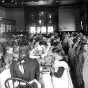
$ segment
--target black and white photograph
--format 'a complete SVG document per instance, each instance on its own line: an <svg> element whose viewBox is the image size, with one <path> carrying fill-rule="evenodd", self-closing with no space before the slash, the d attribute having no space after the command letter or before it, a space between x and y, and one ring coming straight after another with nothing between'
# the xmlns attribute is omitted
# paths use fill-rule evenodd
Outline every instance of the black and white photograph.
<svg viewBox="0 0 88 88"><path fill-rule="evenodd" d="M86 0L0 0L0 88L88 88L88 1Z"/></svg>

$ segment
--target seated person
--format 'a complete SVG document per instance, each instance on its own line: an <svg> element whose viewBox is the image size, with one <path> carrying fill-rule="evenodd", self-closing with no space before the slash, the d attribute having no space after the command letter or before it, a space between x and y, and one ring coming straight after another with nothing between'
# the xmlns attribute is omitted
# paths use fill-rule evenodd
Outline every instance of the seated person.
<svg viewBox="0 0 88 88"><path fill-rule="evenodd" d="M21 52L20 50L19 52L19 48L18 46L18 48L14 50L14 56L13 54L14 58L14 59L10 67L11 75L11 76L15 78L19 78L24 80L28 82L33 81L35 78L38 82L39 79L39 75L40 73L39 68L39 64L36 59L32 59L28 57L27 52L28 54L28 51L24 53L22 53ZM36 84L37 83L32 83L33 88L38 88ZM20 51L21 54L19 55L19 53ZM18 57L20 56L20 58ZM23 86L22 88L24 88Z"/></svg>
<svg viewBox="0 0 88 88"><path fill-rule="evenodd" d="M4 50L1 44L0 46L0 71L1 73L4 69L5 63L3 56L4 54Z"/></svg>
<svg viewBox="0 0 88 88"><path fill-rule="evenodd" d="M5 64L5 65L2 70L0 74L0 88L5 88L5 81L9 78L11 78L10 69L10 65L13 57L12 56L12 52L13 54L12 49L13 48L8 48L6 51L4 58Z"/></svg>

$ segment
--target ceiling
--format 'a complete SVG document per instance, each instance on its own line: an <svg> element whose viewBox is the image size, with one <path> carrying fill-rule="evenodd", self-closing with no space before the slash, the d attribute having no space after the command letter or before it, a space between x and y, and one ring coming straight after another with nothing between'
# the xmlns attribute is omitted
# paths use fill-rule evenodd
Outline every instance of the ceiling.
<svg viewBox="0 0 88 88"><path fill-rule="evenodd" d="M58 4L59 5L67 5L72 4L81 3L82 1L86 1L84 0L24 0L24 4L25 3L29 5L50 5L54 3Z"/></svg>
<svg viewBox="0 0 88 88"><path fill-rule="evenodd" d="M78 3L83 1L85 0L56 0L57 3L63 4L67 4Z"/></svg>
<svg viewBox="0 0 88 88"><path fill-rule="evenodd" d="M56 0L56 2L62 5L67 4L73 4L82 2L82 0Z"/></svg>
<svg viewBox="0 0 88 88"><path fill-rule="evenodd" d="M0 3L0 6L4 6L4 7L23 7L23 5L27 4L26 5L32 6L32 5L38 6L38 5L54 5L54 4L58 4L58 5L72 5L72 4L79 4L79 3L82 3L83 1L88 1L88 0L19 0L17 1L17 4L14 2L14 3L10 3L10 2L9 3L6 2L6 3L4 2L4 3ZM53 3L55 3L53 4ZM10 0L9 0L10 1ZM19 2L18 2L19 1ZM22 3L23 2L23 3Z"/></svg>

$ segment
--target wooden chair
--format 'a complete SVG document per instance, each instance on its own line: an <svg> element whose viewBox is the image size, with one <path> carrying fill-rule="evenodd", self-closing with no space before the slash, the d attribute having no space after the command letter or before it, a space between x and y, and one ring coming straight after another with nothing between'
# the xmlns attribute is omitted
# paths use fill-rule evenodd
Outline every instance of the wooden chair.
<svg viewBox="0 0 88 88"><path fill-rule="evenodd" d="M32 88L32 87L28 82L18 78L8 78L5 82L5 88L21 88L18 86L24 86L28 88ZM25 87L20 87L23 88Z"/></svg>

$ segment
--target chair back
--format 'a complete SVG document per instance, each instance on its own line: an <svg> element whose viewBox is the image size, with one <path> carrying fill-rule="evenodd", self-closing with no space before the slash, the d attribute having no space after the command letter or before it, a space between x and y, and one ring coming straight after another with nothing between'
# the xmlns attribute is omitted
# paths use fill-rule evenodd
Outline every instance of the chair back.
<svg viewBox="0 0 88 88"><path fill-rule="evenodd" d="M28 82L18 78L8 78L5 82L5 88L21 88L18 86L24 86L26 88L27 85L28 88L32 88L30 84Z"/></svg>

